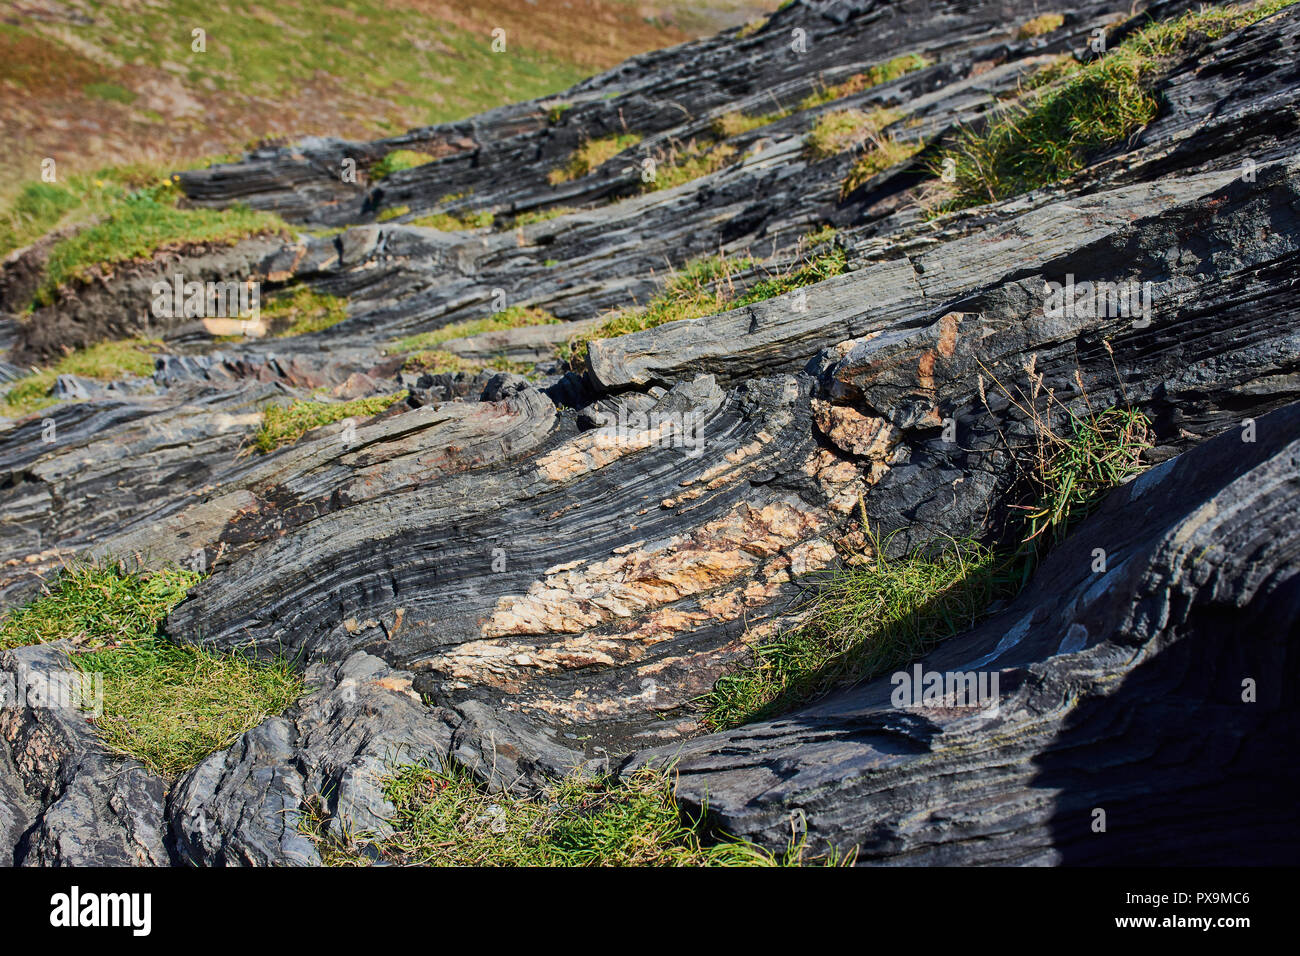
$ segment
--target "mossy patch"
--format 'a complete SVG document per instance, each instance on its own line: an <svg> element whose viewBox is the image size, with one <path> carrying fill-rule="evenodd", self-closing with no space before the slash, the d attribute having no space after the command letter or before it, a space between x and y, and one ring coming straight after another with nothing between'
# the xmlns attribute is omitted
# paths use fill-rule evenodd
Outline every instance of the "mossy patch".
<svg viewBox="0 0 1300 956"><path fill-rule="evenodd" d="M1092 155L1125 141L1158 116L1160 105L1154 86L1194 39L1212 40L1275 13L1296 0L1269 0L1251 5L1209 8L1188 12L1172 20L1150 23L1103 56L1084 65L1054 65L1049 81L1030 88L1022 100L980 130L966 130L934 164L935 175L951 172L953 195L936 208L939 213L984 204L1065 180L1084 168Z"/></svg>
<svg viewBox="0 0 1300 956"><path fill-rule="evenodd" d="M329 402L296 400L288 405L268 405L263 411L261 425L253 440L253 447L265 454L281 446L294 443L310 430L354 417L369 418L376 416L396 402L406 398L407 392L403 390L391 395L370 397L344 402Z"/></svg>
<svg viewBox="0 0 1300 956"><path fill-rule="evenodd" d="M123 198L104 218L53 245L46 264L44 279L34 298L35 305L47 305L53 302L60 287L68 283L85 279L92 270L124 262L148 259L165 246L185 243L231 243L256 235L288 234L279 217L238 205L225 209L181 209L176 206L177 195L173 187L155 187L132 193Z"/></svg>
<svg viewBox="0 0 1300 956"><path fill-rule="evenodd" d="M281 337L287 337L323 331L338 324L347 318L347 299L315 291L303 284L277 294L266 304L261 307L261 316L271 334Z"/></svg>
<svg viewBox="0 0 1300 956"><path fill-rule="evenodd" d="M75 565L64 569L46 595L0 618L0 648L66 639L77 645L70 660L90 680L94 675L102 680L102 714L95 718L95 729L112 749L138 760L153 772L171 778L189 769L211 753L229 745L240 734L288 707L302 692L302 683L286 661L260 662L240 654L218 654L199 648L174 644L158 634L159 624L200 578L196 572L174 568L130 574L118 566Z"/></svg>
<svg viewBox="0 0 1300 956"><path fill-rule="evenodd" d="M1021 25L1017 32L1018 39L1025 40L1045 35L1058 29L1064 24L1064 16L1059 13L1046 13L1033 18Z"/></svg>
<svg viewBox="0 0 1300 956"><path fill-rule="evenodd" d="M370 168L370 177L375 180L380 180L397 172L415 168L433 161L434 157L418 151L403 149L398 149L389 152Z"/></svg>
<svg viewBox="0 0 1300 956"><path fill-rule="evenodd" d="M162 347L159 341L140 339L99 343L73 352L62 358L51 367L35 371L10 385L0 405L0 417L20 417L57 403L48 394L59 375L67 374L104 381L113 381L128 376L148 377L154 373L154 360L150 350Z"/></svg>
<svg viewBox="0 0 1300 956"><path fill-rule="evenodd" d="M399 766L385 782L385 793L397 810L392 822L397 832L375 845L381 860L401 865L472 866L758 866L799 865L805 862L803 845L794 845L778 856L752 844L710 832L703 819L686 816L673 797L671 776L662 769L643 768L623 778L571 776L557 782L548 793L534 799L485 791L469 772L454 766L438 772L421 765ZM326 865L366 865L371 859L357 848L366 835L354 834L345 840L323 836L319 818L308 816L301 829L314 838Z"/></svg>
<svg viewBox="0 0 1300 956"><path fill-rule="evenodd" d="M641 142L642 137L635 133L621 133L584 141L563 165L548 174L548 181L554 186L586 176L621 153Z"/></svg>

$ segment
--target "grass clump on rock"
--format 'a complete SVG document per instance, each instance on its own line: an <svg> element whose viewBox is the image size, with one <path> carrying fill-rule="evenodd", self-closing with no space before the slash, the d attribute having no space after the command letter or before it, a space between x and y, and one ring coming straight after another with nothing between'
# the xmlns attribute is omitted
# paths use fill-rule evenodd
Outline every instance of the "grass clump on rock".
<svg viewBox="0 0 1300 956"><path fill-rule="evenodd" d="M1027 581L1044 554L1092 511L1107 492L1143 470L1142 453L1149 447L1150 422L1144 413L1124 406L1079 416L1065 408L1065 428L1053 430L1046 412L1038 411L1034 399L1043 391L1041 379L1030 369L1031 395L1007 396L1029 419L1036 439L1028 446L1006 444L1020 474L1027 504L1011 505L1010 526L1023 536L1017 546L1001 554L973 540L949 541L943 549L922 549L895 560L886 556L886 543L868 532L868 546L822 576L800 622L752 645L751 659L720 679L702 700L704 723L721 730L784 713L848 682L867 680L921 657L940 642L968 630L986 616L995 600L1010 600Z"/></svg>
<svg viewBox="0 0 1300 956"><path fill-rule="evenodd" d="M305 286L298 286L279 295L261 309L261 315L274 336L287 337L318 332L333 327L347 318L347 300L327 293L316 292Z"/></svg>
<svg viewBox="0 0 1300 956"><path fill-rule="evenodd" d="M965 130L935 164L936 172L947 165L955 177L952 195L939 211L950 211L996 201L1066 179L1084 168L1091 154L1123 142L1157 117L1160 106L1155 89L1156 81L1195 37L1210 41L1277 12L1295 0L1267 0L1257 4L1190 11L1175 19L1150 23L1106 54L1088 63L1056 70L1056 80L1029 90L1021 102L993 119L982 131Z"/></svg>
<svg viewBox="0 0 1300 956"><path fill-rule="evenodd" d="M839 84L817 90L800 102L799 109L810 109L845 97L859 93L930 65L931 61L919 54L912 53L899 56L875 65L860 73L854 75Z"/></svg>
<svg viewBox="0 0 1300 956"><path fill-rule="evenodd" d="M1064 22L1064 15L1059 13L1045 13L1033 18L1021 25L1017 33L1018 39L1025 40L1041 36L1054 31L1062 26Z"/></svg>
<svg viewBox="0 0 1300 956"><path fill-rule="evenodd" d="M154 360L150 350L162 344L156 341L141 338L129 340L98 343L69 353L49 368L37 370L13 383L4 394L0 406L0 417L20 417L54 404L58 401L48 394L59 375L72 375L104 381L112 381L129 376L147 377L154 373Z"/></svg>
<svg viewBox="0 0 1300 956"><path fill-rule="evenodd" d="M486 209L462 214L444 212L427 215L408 221L408 225L438 229L442 231L465 231L492 227L495 221L495 214L490 210Z"/></svg>
<svg viewBox="0 0 1300 956"><path fill-rule="evenodd" d="M73 643L72 663L86 675L103 675L103 713L94 720L97 732L113 750L135 758L158 775L175 776L192 767L209 754L230 745L238 735L287 708L301 693L303 684L286 661L261 662L238 654L219 654L195 647L174 644L158 634L159 624L201 578L197 572L175 568L131 574L118 565L101 566L86 564L66 567L48 593L24 607L9 611L0 622L0 648L62 640Z"/></svg>
<svg viewBox="0 0 1300 956"><path fill-rule="evenodd" d="M584 141L563 166L551 171L548 175L548 181L554 186L586 176L625 150L641 142L642 136L634 133L621 133Z"/></svg>
<svg viewBox="0 0 1300 956"><path fill-rule="evenodd" d="M738 111L733 111L720 115L713 120L711 127L714 134L720 139L727 139L778 121L792 114L790 110L779 110L771 113L752 115L748 115Z"/></svg>
<svg viewBox="0 0 1300 956"><path fill-rule="evenodd" d="M473 375L484 370L511 372L522 375L531 375L535 367L532 363L512 360L504 356L495 356L483 361L464 357L448 350L434 349L414 353L407 358L402 367L403 372L414 373L424 372L435 375L463 373Z"/></svg>
<svg viewBox="0 0 1300 956"><path fill-rule="evenodd" d="M642 182L642 192L652 192L672 188L714 173L729 164L736 155L736 148L726 143L697 142L693 141L680 148L674 144L656 160L651 179Z"/></svg>
<svg viewBox="0 0 1300 956"><path fill-rule="evenodd" d="M535 325L555 324L562 321L549 312L538 307L514 305L482 318L454 322L432 331L405 337L394 342L388 350L390 354L431 349L448 341L488 333Z"/></svg>
<svg viewBox="0 0 1300 956"><path fill-rule="evenodd" d="M875 538L870 551L839 570L826 573L802 623L754 646L750 663L719 679L704 700L705 722L719 730L782 713L849 680L867 679L917 658L943 640L964 631L978 621L996 598L1006 593L1006 578L993 551L973 541L954 541L943 551L919 551L897 560L886 557L884 543Z"/></svg>
<svg viewBox="0 0 1300 956"><path fill-rule="evenodd" d="M858 110L833 111L822 115L805 139L805 153L814 160L830 158L851 149L861 153L841 185L841 199L874 176L916 154L924 145L919 142L904 142L885 135L883 130L898 119L899 114L894 110L876 109L869 112Z"/></svg>
<svg viewBox="0 0 1300 956"><path fill-rule="evenodd" d="M869 141L878 139L883 129L896 121L900 115L895 111L886 109L876 109L868 112L860 110L839 110L826 113L819 117L805 139L805 151L812 159L823 159L831 157Z"/></svg>
<svg viewBox="0 0 1300 956"><path fill-rule="evenodd" d="M594 331L585 337L572 339L558 350L559 358L572 362L585 359L589 342L653 328L669 322L712 315L774 297L843 273L847 267L847 257L843 249L835 246L814 254L790 271L774 273L755 282L743 291L736 291L735 276L753 269L757 263L749 257L731 259L722 255L693 260L672 276L662 291L643 308L624 309L613 313Z"/></svg>
<svg viewBox="0 0 1300 956"><path fill-rule="evenodd" d="M752 844L722 836L710 838L701 820L688 817L677 805L668 773L647 767L623 778L571 776L556 783L552 790L537 798L516 797L508 793L487 793L469 771L453 766L440 773L419 765L400 766L385 784L386 795L396 808L393 835L377 844L381 860L404 865L478 866L759 866L802 864L802 846L798 845L780 857ZM368 860L353 848L313 833L308 820L304 829L318 841L323 861L337 865L362 865Z"/></svg>
<svg viewBox="0 0 1300 956"><path fill-rule="evenodd" d="M125 196L95 223L54 244L45 266L45 276L34 297L34 305L51 305L60 286L87 278L93 270L124 262L147 259L164 247L187 243L230 243L257 235L284 234L286 226L278 216L237 205L221 210L204 208L182 209L176 206L180 194L171 186L161 186L138 191Z"/></svg>
<svg viewBox="0 0 1300 956"><path fill-rule="evenodd" d="M403 149L398 149L389 152L371 167L370 174L372 179L379 180L398 172L417 167L433 161L434 157L418 151Z"/></svg>
<svg viewBox="0 0 1300 956"><path fill-rule="evenodd" d="M253 441L253 447L265 454L281 446L294 443L308 431L352 417L368 418L379 414L396 402L406 398L407 392L403 390L391 395L368 397L345 402L331 402L296 400L289 405L269 405L263 411L262 423Z"/></svg>

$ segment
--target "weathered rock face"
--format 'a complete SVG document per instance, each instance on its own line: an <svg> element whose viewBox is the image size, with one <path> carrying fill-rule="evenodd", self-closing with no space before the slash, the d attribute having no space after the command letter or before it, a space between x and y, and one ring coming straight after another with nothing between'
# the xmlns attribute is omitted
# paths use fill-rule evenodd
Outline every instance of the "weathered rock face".
<svg viewBox="0 0 1300 956"><path fill-rule="evenodd" d="M1 793L6 797L0 817L12 856L7 862L20 865L166 865L172 861L165 841L164 802L167 784L135 761L114 755L98 739L73 698L59 695L61 676L68 674L67 649L57 645L18 648L0 655L0 670L7 678L0 703L0 735L8 746L0 770L5 771Z"/></svg>
<svg viewBox="0 0 1300 956"><path fill-rule="evenodd" d="M248 202L306 224L362 223L335 236L253 241L185 264L198 274L301 283L350 298L348 320L314 335L218 346L178 323L147 395L126 387L46 411L0 433L0 597L17 604L69 555L125 558L151 566L201 555L211 574L165 624L171 638L226 649L300 652L315 691L175 782L135 779L130 795L81 772L55 787L23 761L41 713L8 718L0 755L0 831L23 863L95 857L219 864L318 863L297 822L308 811L330 828L384 831L387 811L378 782L391 759L460 760L494 786L534 786L577 767L615 769L682 754L680 793L708 804L726 830L782 846L799 811L813 846L855 847L867 862L1157 862L1258 862L1295 849L1276 833L1293 780L1277 769L1294 735L1294 683L1296 463L1300 392L1300 166L1296 166L1300 15L1287 11L1194 51L1161 82L1161 116L1064 185L926 222L914 201L929 149L840 197L851 155L812 162L801 141L819 111L886 106L899 111L892 134L929 144L982 116L1048 55L1082 47L1099 26L1116 42L1132 27L1127 4L1088 4L1045 39L1016 39L1033 4L794 3L750 39L726 36L639 58L576 87L558 124L535 103L369 145L313 141L184 177L196 203ZM1032 438L1024 400L1032 382L1070 411L1129 403L1154 420L1158 469L1119 490L1043 567L1015 605L926 658L927 670L997 669L1003 694L996 718L891 707L888 681L845 691L780 720L705 736L693 701L747 654L755 633L788 613L806 578L858 539L862 514L901 551L943 536L998 535L1011 491L1011 448ZM570 335L589 332L604 309L647 299L668 267L719 250L767 259L733 277L742 288L800 256L807 231L833 223L847 273L743 308L593 343L582 376L543 363L534 382L511 374L411 377L385 349L396 337L487 314L496 300L544 307L566 321L446 343L457 355L537 360ZM639 195L640 160L665 143L702 135L726 111L768 112L890 57L914 50L933 62L901 78L732 137L739 161L676 188ZM81 292L13 328L13 362L136 329L149 276L175 267L163 260ZM322 388L348 399L405 387L412 397L372 420L330 425L264 457L246 449L265 402ZM1050 314L1048 283L1136 283L1150 297L1147 314ZM443 232L402 223L420 214L494 209L500 217L562 205L576 210L516 230ZM545 178L583 138L623 130L646 137L623 157L558 188ZM341 183L340 156L367 166L400 145L442 157L379 182ZM83 730L63 751L97 753ZM1107 833L1091 832L1092 809L1107 810ZM1256 703L1239 701L1245 678L1258 682ZM1094 548L1106 551L1109 572L1092 573Z"/></svg>
<svg viewBox="0 0 1300 956"><path fill-rule="evenodd" d="M1153 469L1117 491L1045 563L1028 589L1004 611L918 662L923 672L998 674L996 709L944 705L898 707L900 684L886 677L838 694L789 716L642 754L631 763L676 756L680 795L707 806L725 830L775 844L790 837L792 818L802 822L814 844L858 847L862 861L914 864L1195 863L1222 857L1277 864L1295 860L1300 840L1288 825L1300 772L1279 756L1300 740L1300 718L1291 689L1300 672L1296 643L1300 628L1300 404L1259 418L1253 443L1234 430ZM1103 832L1095 828L1097 809L1105 812Z"/></svg>

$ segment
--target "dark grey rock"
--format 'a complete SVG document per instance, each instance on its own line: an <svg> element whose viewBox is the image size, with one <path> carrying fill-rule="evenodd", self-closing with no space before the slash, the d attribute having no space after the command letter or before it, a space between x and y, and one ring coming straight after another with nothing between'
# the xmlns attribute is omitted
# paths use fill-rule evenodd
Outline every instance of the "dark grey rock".
<svg viewBox="0 0 1300 956"><path fill-rule="evenodd" d="M23 792L8 811L7 838L25 824L21 838L7 845L13 861L21 865L127 866L136 865L166 865L172 861L165 845L163 808L167 782L149 773L138 761L112 754L95 735L85 712L74 706L49 706L63 702L45 692L71 672L63 645L21 647L0 653L0 671L19 693L0 707L0 748L6 751L0 763L4 791Z"/></svg>
<svg viewBox="0 0 1300 956"><path fill-rule="evenodd" d="M1233 430L1123 485L1048 559L1026 591L1005 611L927 656L918 664L925 672L998 674L997 713L949 706L898 707L892 674L844 691L788 715L638 755L626 767L674 759L678 795L694 808L705 805L724 831L780 848L801 832L814 850L857 848L859 861L898 864L1203 864L1233 859L1259 864L1294 861L1300 841L1288 825L1299 775L1288 754L1300 736L1294 688L1300 673L1300 408L1298 403L1259 419L1253 444ZM1105 811L1105 831L1094 829L1098 809ZM1106 571L1097 571L1097 548L1105 553Z"/></svg>

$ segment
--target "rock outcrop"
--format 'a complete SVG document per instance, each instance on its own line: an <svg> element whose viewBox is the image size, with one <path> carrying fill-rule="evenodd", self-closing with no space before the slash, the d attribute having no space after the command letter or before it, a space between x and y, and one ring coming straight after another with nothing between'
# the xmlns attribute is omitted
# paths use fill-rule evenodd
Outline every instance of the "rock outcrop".
<svg viewBox="0 0 1300 956"><path fill-rule="evenodd" d="M4 331L16 366L103 338L146 331L149 284L175 270L347 296L348 319L309 336L215 343L191 322L147 329L165 340L151 387L86 392L0 432L0 602L18 605L74 554L155 565L200 559L211 572L164 625L171 639L226 650L299 655L310 694L176 781L162 781L99 749L84 725L29 709L0 716L0 831L18 862L319 863L302 823L383 836L389 811L379 781L394 761L461 761L494 787L537 788L556 775L678 760L679 794L734 834L782 847L793 831L872 863L1281 862L1297 849L1286 824L1295 715L1300 419L1300 112L1300 14L1293 9L1194 48L1161 74L1159 117L1060 185L932 219L917 202L940 143L961 127L982 124L1034 69L1104 33L1113 46L1150 15L1176 16L1187 4L1085 3L1047 37L1020 38L1034 3L794 2L749 38L733 33L640 57L569 90L559 118L533 102L373 144L315 139L181 177L192 203L272 209L297 227L347 226L337 234L254 239L220 251L186 250L80 288ZM998 538L1013 500L1013 452L1035 429L1022 397L1035 388L1072 412L1131 405L1153 421L1152 470L1119 489L1049 557L1013 604L920 662L927 671L996 671L1003 691L996 716L895 707L887 678L839 692L782 718L708 734L695 701L792 612L810 577L860 541L862 517L900 553L944 537ZM585 367L552 360L554 345L594 331L604 310L647 301L670 268L716 253L756 258L731 277L741 290L808 255L808 233L828 224L847 265L840 276L736 309L591 342ZM460 357L538 362L532 378L505 373L412 375L390 351L397 338L488 315L500 303L543 307L563 321L439 344ZM918 151L842 196L853 154L814 160L802 140L820 113L881 107L896 111L888 132ZM248 448L265 403L322 392L348 399L406 388L409 397L371 419L330 424L264 456ZM642 192L643 159L709 136L736 150L728 166L670 189ZM1148 313L1049 315L1045 288L1072 281L1142 286ZM584 140L626 130L642 139L588 175L553 186L546 177ZM808 95L905 52L928 63L893 80L799 110ZM437 159L373 182L364 172L395 147L424 149ZM494 212L498 228L442 231L408 223L425 215ZM713 130L723 114L791 112L732 137ZM32 742L57 732L58 770L36 768ZM547 209L555 218L516 227L515 216ZM5 660L45 659L55 649L21 649ZM364 173L354 185L338 175L346 157Z"/></svg>

